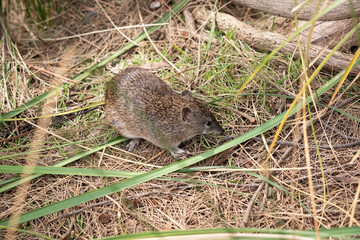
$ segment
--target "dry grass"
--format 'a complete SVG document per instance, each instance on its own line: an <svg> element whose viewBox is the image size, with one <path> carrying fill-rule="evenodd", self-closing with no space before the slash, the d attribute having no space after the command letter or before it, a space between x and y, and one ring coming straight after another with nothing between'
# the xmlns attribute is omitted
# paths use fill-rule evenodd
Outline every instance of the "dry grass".
<svg viewBox="0 0 360 240"><path fill-rule="evenodd" d="M213 172L205 171L188 174L171 174L171 177L195 180L194 182L159 180L150 181L116 194L34 220L21 227L60 239L68 233L76 239L85 239L109 236L125 233L160 230L228 227L241 227L249 201L262 181L243 171L224 171ZM59 15L54 15L53 23L45 29L30 22L21 9L12 6L7 9L12 36L17 45L16 51L10 51L5 42L1 41L2 81L0 92L1 115L45 92L52 82L52 75L32 67L54 71L61 61L65 49L76 46L79 53L73 60L72 66L66 77L71 77L92 65L108 57L128 42L117 30L56 41L48 39L80 34L114 27L95 2L76 1L66 5ZM165 26L151 36L158 49L184 73L178 75L172 67L157 72L162 78L173 77L167 80L174 90L191 89L199 98L208 101L233 95L264 55L244 46L239 53L229 42L214 43L209 50L184 34L185 24L181 16L176 16ZM291 197L275 187L261 192L251 211L248 227L288 229L314 229L313 217L296 201L295 197L311 210L306 163L303 149L297 149L280 162L272 162L270 167L287 169L272 172L273 180L291 192ZM327 228L348 226L351 221L349 217L360 177L360 166L357 159L352 165L351 160L358 148L320 150L324 175L322 176L319 160L315 149L310 149L317 214L320 225ZM105 123L103 107L91 111L52 118L52 122L36 164L42 166L48 166L114 137L116 133ZM97 70L83 81L67 87L56 96L56 112L62 112L83 107L103 100L105 82L111 78L112 72L126 65L143 65L149 61L158 62L163 61L148 41L143 42L110 64L104 69ZM265 122L286 109L291 101L280 98L260 95L243 96L234 102L230 98L217 102L213 109L216 116L230 135L241 134ZM77 176L45 175L32 181L28 191L26 202L22 207L24 212L121 181L121 179ZM149 143L144 142L132 155L123 151L125 144L105 149L106 153L120 158L109 157L100 152L75 162L71 166L136 172L153 170L155 166L166 166L174 161L169 154ZM298 78L300 71L294 60L285 56L279 56L268 65L247 88L248 93L281 93L281 87L295 95L300 85ZM265 144L251 140L209 159L197 166L236 166L248 169L261 168L267 154ZM316 138L323 145L336 145L354 141L336 134L335 127L348 137L360 138L359 122L337 112L333 112L322 120L334 128L326 128L319 122L315 123ZM32 147L34 126L25 121L7 122L7 126L0 129L0 157L29 151ZM135 3L99 1L107 14L117 26L139 25L140 19ZM186 149L196 154L217 145L219 138L209 136L194 138L186 143ZM0 220L11 216L12 206L17 200L14 189L1 194L0 207ZM168 10L166 6L151 12L148 1L142 3L141 12L144 23L151 23ZM224 7L224 11L241 13L245 20L257 23L266 21L266 16L241 8ZM280 137L283 141L293 141L295 127L300 122L293 117L289 120ZM360 119L360 105L358 101L354 101L340 109ZM0 160L3 165L25 165L27 154ZM38 105L16 117L34 117L39 115L43 106ZM121 30L129 39L133 39L140 33L141 27ZM288 146L278 145L273 153L274 160L281 159ZM358 93L359 84L347 91L337 104ZM353 225L360 224L360 214L358 208L354 216ZM188 6L205 5L212 7L207 1L195 1ZM323 84L323 79L329 78L323 73L313 87ZM10 179L13 174L0 174L0 180ZM60 145L84 140L80 145ZM278 88L268 84L267 79L277 83ZM266 133L266 138L272 138L274 130ZM315 144L309 127L310 144ZM87 13L95 11L97 15L92 17ZM77 214L64 215L80 209ZM226 37L234 42L230 32ZM129 163L118 158L135 161ZM31 77L29 70L38 77ZM279 26L281 32L287 26ZM323 104L330 98L325 96ZM211 185L200 184L197 180Z"/></svg>

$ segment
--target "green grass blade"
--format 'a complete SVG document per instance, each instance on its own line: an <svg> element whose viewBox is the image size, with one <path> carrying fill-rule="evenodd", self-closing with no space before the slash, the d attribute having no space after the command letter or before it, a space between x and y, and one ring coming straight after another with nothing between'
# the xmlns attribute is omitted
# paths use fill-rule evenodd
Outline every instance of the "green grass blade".
<svg viewBox="0 0 360 240"><path fill-rule="evenodd" d="M114 240L121 239L125 240L134 239L147 239L145 238L161 239L166 237L175 236L179 237L182 236L189 236L185 239L198 239L195 235L208 234L214 234L227 233L231 234L242 233L252 233L255 235L252 237L248 235L244 236L227 236L227 238L218 238L222 239L288 239L292 239L285 236L299 236L316 239L316 233L314 230L308 231L310 230L301 231L278 229L254 228L212 228L210 229L200 229L182 230L178 230L151 232L145 232L122 235L102 238L96 240ZM324 238L328 237L332 237L342 238L346 237L359 235L360 227L347 227L343 228L320 229L320 237ZM258 234L278 234L273 236L263 236ZM283 238L277 235L284 235L284 238ZM198 238L203 239L205 238Z"/></svg>
<svg viewBox="0 0 360 240"><path fill-rule="evenodd" d="M136 45L130 42L124 47L118 51L108 58L93 66L81 73L70 79L77 81L81 81L87 77L96 69L104 66L130 49ZM56 89L53 88L37 97L9 112L2 116L3 119L9 119L32 107L37 104L51 96L55 95ZM154 23L163 23L168 21L172 16L172 12L176 13L190 1L188 0L182 0L174 6L171 10L166 13L158 20ZM145 32L141 32L133 41L136 43L138 43L146 38ZM161 25L156 26L152 26L146 29L149 35L161 27Z"/></svg>
<svg viewBox="0 0 360 240"><path fill-rule="evenodd" d="M21 178L19 177L13 177L13 178L6 180L4 180L0 182L0 186L2 185L9 184L7 183L13 182Z"/></svg>
<svg viewBox="0 0 360 240"><path fill-rule="evenodd" d="M81 141L72 142L64 144L51 147L45 148L40 149L35 151L22 152L8 155L1 156L0 159L0 160L3 159L9 158L26 155L36 152L47 151L47 150L56 149L67 146L78 144L94 139L96 138L94 137L95 138L91 138L80 140ZM22 146L11 148L7 148L6 150L10 150L20 148L27 147L31 145L22 145ZM1 150L0 151L0 152L3 151L5 150Z"/></svg>
<svg viewBox="0 0 360 240"><path fill-rule="evenodd" d="M141 174L141 172L130 172L124 171L108 170L96 169L76 168L58 167L26 166L18 166L0 165L0 173L18 173L37 174L42 175L46 174L67 175L95 176L100 177L119 177L128 178L136 176Z"/></svg>
<svg viewBox="0 0 360 240"><path fill-rule="evenodd" d="M106 143L98 146L88 151L85 151L78 154L74 156L60 162L53 165L53 167L59 167L64 166L77 160L84 157L101 150L104 148L109 145L113 145L117 144L126 140L127 139L120 136L119 136L115 138L114 138ZM21 179L10 183L0 188L0 193L1 193L19 185L25 182L29 181L38 177L42 175L43 174L36 174L22 178Z"/></svg>
<svg viewBox="0 0 360 240"><path fill-rule="evenodd" d="M25 166L18 166L0 165L0 173L19 173L38 174L45 175L43 174L70 175L92 176L99 177L115 177L130 178L144 173L142 172L132 172L111 170L95 169L74 168L66 167L43 167L37 166L33 167ZM245 197L248 197L241 192L223 186L196 180L176 178L162 177L157 179L172 181L187 182L195 184L205 185L212 186L232 191ZM198 171L197 168L192 168L191 171L185 171L188 172L194 172ZM230 167L228 168L235 169L234 167ZM219 166L211 168L219 168ZM241 169L240 167L236 167L237 169ZM198 169L203 171L203 168ZM225 166L221 168L226 168Z"/></svg>
<svg viewBox="0 0 360 240"><path fill-rule="evenodd" d="M65 200L40 208L25 213L19 216L19 223L23 223L40 217L72 207L82 203L108 195L131 187L176 171L199 162L209 157L231 148L276 126L281 122L286 113L285 111L283 113L275 117L262 125L216 148L210 150L202 154L183 160L171 164L166 166L117 183L110 185L109 186L79 195L70 199ZM313 94L316 96L320 96L327 91L339 81L346 70L343 70L333 78L317 90L317 94ZM294 107L290 113L291 116L293 114L302 107L302 101ZM10 220L9 218L0 222L0 225L7 226ZM306 98L306 103L312 102L311 96ZM359 64L360 60L359 58L355 65Z"/></svg>
<svg viewBox="0 0 360 240"><path fill-rule="evenodd" d="M214 15L214 17L212 18L214 18L211 24L209 36L209 40L207 46L207 50L209 50L211 46L213 38L214 38L215 34L216 23L215 18L216 20L216 15ZM216 0L214 4L214 7L217 8L216 6L218 5L218 1Z"/></svg>
<svg viewBox="0 0 360 240"><path fill-rule="evenodd" d="M52 238L45 235L30 231L16 228L12 228L10 229L18 232L25 233L26 233L26 234L34 236L39 237L39 239L56 240L55 238ZM0 229L9 229L9 228L2 226L0 226ZM24 239L26 238L21 238Z"/></svg>
<svg viewBox="0 0 360 240"><path fill-rule="evenodd" d="M109 177L126 177L138 175L142 174L142 172L133 172L112 170L94 169L81 168L69 167L41 166L20 166L4 165L0 165L0 173L13 173L44 174L67 175L79 175L86 176ZM192 173L200 171L216 169L220 168L224 170L226 169L233 170L240 170L244 172L253 171L258 171L255 170L233 166L205 166L203 167L197 167L187 168L181 169L176 172L183 173Z"/></svg>
<svg viewBox="0 0 360 240"><path fill-rule="evenodd" d="M32 107L37 104L54 95L55 95L56 91L56 89L55 88L51 88L50 90L34 98L28 102L20 106L15 109L10 111L1 117L1 118L6 119L11 118Z"/></svg>
<svg viewBox="0 0 360 240"><path fill-rule="evenodd" d="M342 114L358 122L360 122L360 119L344 111L332 106L330 106L326 104L319 103L319 105L323 106L338 112L341 114ZM356 101L355 99L354 101Z"/></svg>
<svg viewBox="0 0 360 240"><path fill-rule="evenodd" d="M0 165L0 173L19 173L38 174L42 175L46 174L69 175L93 176L100 177L115 177L130 178L144 173L138 172L133 172L119 171L96 169L72 168L58 167L22 166L18 166ZM179 181L206 185L218 187L244 195L240 192L221 186L214 184L199 181L195 180L182 179L172 178L157 178L160 179L174 181ZM288 196L292 194L287 190L273 181L266 179L260 175L249 171L245 171L246 173L255 177L262 180L266 181L273 186L285 192ZM222 166L211 166L209 167L201 167L197 168L185 169L184 168L185 172L193 172L201 170L218 168ZM292 196L295 200L299 202L310 215L311 213L303 203L299 201L296 197ZM241 169L243 168L237 167L221 167L227 169Z"/></svg>
<svg viewBox="0 0 360 240"><path fill-rule="evenodd" d="M59 167L27 166L20 166L0 165L0 173L19 173L38 174L45 175L43 174L70 175L92 176L101 177L115 177L130 178L144 173L138 172L118 171L114 170L92 169L79 168L63 167ZM196 180L175 178L167 178L163 177L158 179L173 181L187 182L196 184L212 186L228 190L247 197L246 195L233 189L229 188L223 186ZM244 170L243 168L235 167L211 166L213 167L203 167L187 169L186 171L177 171L180 172L185 172L187 173L192 172L196 172L200 170L220 168L227 169L239 169ZM261 175L259 178L262 179ZM243 172L248 172L247 170ZM256 175L256 177L260 175Z"/></svg>

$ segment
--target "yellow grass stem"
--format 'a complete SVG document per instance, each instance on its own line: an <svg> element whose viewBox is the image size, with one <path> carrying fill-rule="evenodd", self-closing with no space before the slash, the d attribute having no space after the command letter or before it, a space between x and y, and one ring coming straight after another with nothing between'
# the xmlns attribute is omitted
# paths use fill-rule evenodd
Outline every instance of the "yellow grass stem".
<svg viewBox="0 0 360 240"><path fill-rule="evenodd" d="M29 120L40 119L44 118L60 116L65 115L72 113L77 112L84 110L89 109L94 107L103 105L106 102L104 101L100 101L86 106L81 108L77 108L72 110L67 111L54 114L43 116L35 117L23 118L19 118L1 119L6 122L11 121L20 121Z"/></svg>

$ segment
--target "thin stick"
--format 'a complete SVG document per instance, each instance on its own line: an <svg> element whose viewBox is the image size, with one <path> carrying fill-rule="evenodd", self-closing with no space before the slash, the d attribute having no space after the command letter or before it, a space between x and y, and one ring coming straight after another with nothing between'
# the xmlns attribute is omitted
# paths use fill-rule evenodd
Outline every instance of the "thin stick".
<svg viewBox="0 0 360 240"><path fill-rule="evenodd" d="M243 220L240 226L244 228L245 227L246 227L250 216L251 210L254 204L254 203L258 196L260 192L263 188L265 184L265 181L262 181L257 190L256 190L249 203L245 213L244 216Z"/></svg>
<svg viewBox="0 0 360 240"><path fill-rule="evenodd" d="M310 148L314 148L318 147L320 149L324 149L329 150L334 149L345 148L349 148L354 147L360 145L360 140L358 137L357 139L358 141L350 143L335 145L317 145L319 146L313 145L309 145L305 146L304 144L297 144L293 142L287 141L276 141L275 144L291 146L293 147L296 146L302 148L308 147ZM259 142L263 142L263 140L259 137L255 137L251 139ZM270 143L274 140L272 139L266 139L266 142Z"/></svg>

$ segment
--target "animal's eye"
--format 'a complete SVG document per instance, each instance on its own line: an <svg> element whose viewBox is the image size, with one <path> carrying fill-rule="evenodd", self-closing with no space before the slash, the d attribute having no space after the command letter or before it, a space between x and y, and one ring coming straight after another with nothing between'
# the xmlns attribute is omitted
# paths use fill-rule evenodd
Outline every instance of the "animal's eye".
<svg viewBox="0 0 360 240"><path fill-rule="evenodd" d="M205 124L207 125L205 126L211 126L212 122L211 124L211 121L207 121Z"/></svg>

